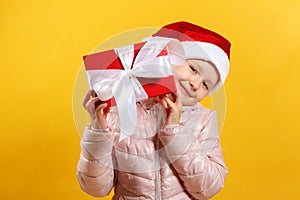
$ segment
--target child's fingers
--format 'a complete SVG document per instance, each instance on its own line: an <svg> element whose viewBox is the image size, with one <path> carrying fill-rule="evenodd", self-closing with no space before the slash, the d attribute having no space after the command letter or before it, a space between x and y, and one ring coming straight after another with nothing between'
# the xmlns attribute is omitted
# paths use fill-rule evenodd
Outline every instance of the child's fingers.
<svg viewBox="0 0 300 200"><path fill-rule="evenodd" d="M171 100L173 102L175 102L177 98L177 97L174 93L171 93L164 95Z"/></svg>
<svg viewBox="0 0 300 200"><path fill-rule="evenodd" d="M182 105L180 100L179 99L178 97L174 103L171 99L170 101L170 99L166 98L166 101L170 109L173 111L181 112L182 108Z"/></svg>
<svg viewBox="0 0 300 200"><path fill-rule="evenodd" d="M107 118L108 105L107 103L103 103L99 105L96 109L95 113L97 120L98 123L100 127L104 129L107 128L107 121L106 117Z"/></svg>
<svg viewBox="0 0 300 200"><path fill-rule="evenodd" d="M159 101L160 99L160 102L163 107L163 108L168 109L168 107L167 103L165 99L167 98L163 96L160 96Z"/></svg>
<svg viewBox="0 0 300 200"><path fill-rule="evenodd" d="M162 100L162 104L165 109L169 109L169 108L168 104L166 100L168 98L163 98Z"/></svg>
<svg viewBox="0 0 300 200"><path fill-rule="evenodd" d="M102 103L104 104L100 104L96 109L96 115L98 119L103 118L101 119L106 118L108 111L107 105L109 104L105 103Z"/></svg>
<svg viewBox="0 0 300 200"><path fill-rule="evenodd" d="M86 109L86 105L90 98L91 94L91 90L88 90L85 95L82 101L83 108L84 106Z"/></svg>
<svg viewBox="0 0 300 200"><path fill-rule="evenodd" d="M168 106L171 110L174 110L175 108L175 104L171 99L167 98L165 98L165 100Z"/></svg>
<svg viewBox="0 0 300 200"><path fill-rule="evenodd" d="M96 112L101 111L101 112L104 111L108 104L106 103L102 103L104 104L100 104L96 109Z"/></svg>
<svg viewBox="0 0 300 200"><path fill-rule="evenodd" d="M109 108L107 103L104 103L107 105L103 108L103 111L106 115L109 111Z"/></svg>
<svg viewBox="0 0 300 200"><path fill-rule="evenodd" d="M93 110L95 110L95 102L96 102L100 100L99 97L94 97L90 99L89 99L85 106L84 106L86 109L87 110L90 112Z"/></svg>

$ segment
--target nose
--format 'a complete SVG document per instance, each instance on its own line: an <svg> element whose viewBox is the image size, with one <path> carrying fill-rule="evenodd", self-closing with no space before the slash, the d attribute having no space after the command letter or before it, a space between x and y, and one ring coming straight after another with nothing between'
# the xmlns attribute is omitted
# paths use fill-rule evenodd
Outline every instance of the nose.
<svg viewBox="0 0 300 200"><path fill-rule="evenodd" d="M200 76L195 76L190 80L190 84L191 86L194 90L198 90L199 89L201 85L202 79Z"/></svg>

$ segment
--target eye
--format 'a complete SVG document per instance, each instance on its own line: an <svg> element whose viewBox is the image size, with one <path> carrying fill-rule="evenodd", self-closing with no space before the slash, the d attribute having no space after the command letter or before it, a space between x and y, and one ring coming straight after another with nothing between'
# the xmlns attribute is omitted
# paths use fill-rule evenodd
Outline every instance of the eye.
<svg viewBox="0 0 300 200"><path fill-rule="evenodd" d="M193 73L197 73L197 70L191 65L189 65L190 68Z"/></svg>
<svg viewBox="0 0 300 200"><path fill-rule="evenodd" d="M208 89L208 84L207 86L206 82L203 81L202 83L203 85L206 89L207 91Z"/></svg>

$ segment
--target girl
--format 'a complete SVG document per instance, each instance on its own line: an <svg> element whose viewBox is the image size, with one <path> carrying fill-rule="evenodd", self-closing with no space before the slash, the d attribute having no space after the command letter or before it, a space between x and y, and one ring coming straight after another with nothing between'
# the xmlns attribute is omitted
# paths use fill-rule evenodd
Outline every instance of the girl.
<svg viewBox="0 0 300 200"><path fill-rule="evenodd" d="M227 171L224 161L220 144L215 111L205 108L198 103L207 95L211 93L224 83L229 69L229 55L230 43L220 35L196 25L185 22L177 22L164 27L152 37L166 37L178 39L183 45L187 60L186 65L176 65L172 66L177 85L177 95L167 95L142 101L137 103L138 121L138 127L133 135L119 142L119 117L116 107L106 108L107 104L102 104L95 109L94 103L100 100L96 97L90 99L89 91L83 101L84 106L90 114L91 124L87 125L81 141L82 152L79 160L77 177L82 189L93 196L99 197L108 195L114 186L114 199L207 199L213 196L222 188Z"/></svg>

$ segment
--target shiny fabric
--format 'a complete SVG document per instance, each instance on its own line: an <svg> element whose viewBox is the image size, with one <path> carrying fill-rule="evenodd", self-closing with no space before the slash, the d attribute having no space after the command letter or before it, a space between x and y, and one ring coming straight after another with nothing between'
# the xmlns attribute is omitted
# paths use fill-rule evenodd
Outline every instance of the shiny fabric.
<svg viewBox="0 0 300 200"><path fill-rule="evenodd" d="M139 199L170 199L174 200L189 199L198 199L205 200L215 195L223 186L227 171L224 161L220 144L215 111L205 108L199 104L192 106L183 108L180 124L168 125L163 125L164 120L166 115L161 106L152 100L137 103L138 121L137 128L132 136L119 142L120 130L118 113L115 107L110 108L108 119L109 128L105 130L94 130L87 124L81 142L81 153L78 165L77 177L82 190L95 197L107 196L114 186L114 199L134 200Z"/></svg>

